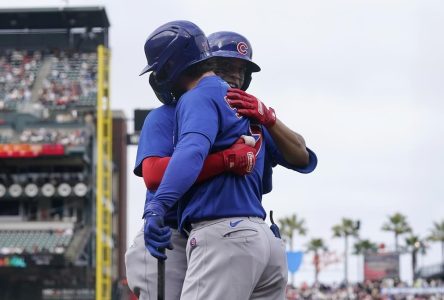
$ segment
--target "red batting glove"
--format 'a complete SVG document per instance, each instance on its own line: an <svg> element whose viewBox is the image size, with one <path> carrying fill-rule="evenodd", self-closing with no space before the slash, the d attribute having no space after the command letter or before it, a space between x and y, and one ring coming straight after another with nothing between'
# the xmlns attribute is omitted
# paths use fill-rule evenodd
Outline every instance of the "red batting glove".
<svg viewBox="0 0 444 300"><path fill-rule="evenodd" d="M276 117L275 112L272 108L268 108L258 99L252 95L247 93L242 90L234 88L229 88L227 94L228 102L232 107L237 108L237 112L241 115L252 119L258 122L268 128L272 126L276 123Z"/></svg>
<svg viewBox="0 0 444 300"><path fill-rule="evenodd" d="M223 157L225 170L233 173L237 175L245 175L251 173L253 169L256 162L256 155L257 151L256 149L245 144L244 139L239 138L231 147L220 152Z"/></svg>

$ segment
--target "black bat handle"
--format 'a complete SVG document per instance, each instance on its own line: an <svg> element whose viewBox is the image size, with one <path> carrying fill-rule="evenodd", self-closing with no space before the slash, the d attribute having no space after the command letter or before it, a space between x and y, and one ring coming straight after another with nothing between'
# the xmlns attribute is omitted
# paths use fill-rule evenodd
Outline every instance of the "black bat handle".
<svg viewBox="0 0 444 300"><path fill-rule="evenodd" d="M164 300L165 298L165 260L163 259L158 259L158 279L157 290L158 294L157 299L160 300ZM160 251L163 252L161 253L165 254L165 249L164 249Z"/></svg>

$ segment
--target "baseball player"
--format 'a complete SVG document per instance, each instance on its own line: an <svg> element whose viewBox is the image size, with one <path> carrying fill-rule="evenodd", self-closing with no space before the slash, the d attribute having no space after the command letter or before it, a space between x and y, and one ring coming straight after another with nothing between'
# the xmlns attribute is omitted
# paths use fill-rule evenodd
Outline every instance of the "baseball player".
<svg viewBox="0 0 444 300"><path fill-rule="evenodd" d="M144 178L162 176L158 171L165 169L167 161L163 157L171 155L173 151L172 135L173 129L174 106L164 105L152 111L146 119L141 134L140 143L138 149L136 167L134 171L136 175L142 176L142 168L144 174L149 174ZM156 299L157 292L156 288L157 282L157 260L145 249L143 229L138 233L133 243L125 255L128 283L131 290L135 292L140 299ZM251 171L254 165L256 149L245 144L237 142L229 148L210 155L206 159L203 169L197 181L199 182L223 172L231 172L238 175L244 175ZM165 292L166 299L179 299L186 269L186 261L185 250L186 238L179 234L177 230L177 213L175 207L165 216L165 223L172 228L171 242L174 249L170 249L166 252L169 258L166 262L166 279L168 287ZM146 194L147 204L155 189L151 188Z"/></svg>
<svg viewBox="0 0 444 300"><path fill-rule="evenodd" d="M151 198L161 179L174 149L172 141L174 110L174 105L164 105L150 112L146 119L141 133L134 173L138 176L144 175L145 183L149 189L146 196L146 205ZM125 256L128 282L130 289L141 299L156 299L157 261L145 249L143 229L136 236L133 243L128 250ZM231 172L238 175L244 175L251 171L255 161L255 149L246 145L237 143L228 149L209 155L206 160L202 171L196 182L200 182L223 172ZM169 284L165 294L166 299L179 299L186 269L186 261L185 250L186 238L180 235L177 230L176 208L172 208L165 218L165 223L173 229L171 240L174 249L166 251L169 258L166 262L166 280Z"/></svg>
<svg viewBox="0 0 444 300"><path fill-rule="evenodd" d="M165 214L190 187L184 206L179 226L187 230L191 230L187 250L188 268L181 299L276 299L283 298L287 272L283 243L274 237L263 221L265 214L260 203L262 191L262 177L264 165L265 150L260 146L252 174L248 176L233 176L225 173L191 188L209 151L219 150L226 147L237 136L250 133L257 138L257 144L262 145L262 135L260 126L250 126L250 121L238 114L224 97L229 86L212 72L213 66L209 61L210 56L201 30L192 23L182 21L165 24L152 34L145 45L149 65L144 71L152 71L150 82L158 97L167 102L172 102L184 92L176 109L177 122L175 126L176 148L160 186L152 200L148 202L145 212L145 243L153 256L165 258L158 250L170 246L170 231L163 223ZM265 115L265 118L257 118L263 124L272 128L277 123L274 113L248 94L241 94L231 91L235 94L233 102L238 108L248 111L254 116ZM301 144L305 151L304 165L309 164L309 154L302 139ZM234 273L242 279L235 282L228 282Z"/></svg>
<svg viewBox="0 0 444 300"><path fill-rule="evenodd" d="M165 105L154 110L147 116L141 133L137 156L136 166L134 171L137 176L142 176L142 170L148 188L147 195L147 203L159 184L167 165L170 156L173 152L172 134L173 130L174 105ZM144 243L143 228L138 233L125 256L128 282L130 288L142 299L156 299L157 261L146 250ZM186 269L186 259L185 250L186 238L180 235L177 230L177 220L174 208L168 215L166 222L172 229L172 244L175 249L166 251L169 258L166 262L166 279L168 286L166 293L166 299L179 299ZM252 167L252 162L247 160L247 153L253 149L239 144L236 149L224 150L218 153L210 155L207 159L202 172L197 181L198 182L226 171L230 171L239 175L246 174ZM225 159L221 159L221 154L224 154Z"/></svg>

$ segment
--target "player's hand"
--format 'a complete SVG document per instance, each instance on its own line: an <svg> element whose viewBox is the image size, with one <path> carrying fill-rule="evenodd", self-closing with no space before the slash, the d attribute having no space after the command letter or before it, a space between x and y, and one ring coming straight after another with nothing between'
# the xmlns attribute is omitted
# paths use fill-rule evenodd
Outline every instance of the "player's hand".
<svg viewBox="0 0 444 300"><path fill-rule="evenodd" d="M257 150L250 145L245 144L244 138L239 138L231 147L221 152L224 159L225 170L241 176L251 173L254 167L256 160L256 156Z"/></svg>
<svg viewBox="0 0 444 300"><path fill-rule="evenodd" d="M165 254L161 252L161 250L167 248L171 250L172 249L171 238L171 230L168 226L164 226L164 221L162 216L155 214L149 213L145 215L144 232L144 236L145 246L147 250L151 253L151 255L159 259L165 259L167 258Z"/></svg>
<svg viewBox="0 0 444 300"><path fill-rule="evenodd" d="M233 88L229 88L227 94L228 102L232 107L237 108L237 112L241 115L252 119L258 122L268 128L272 126L276 123L276 116L274 111L272 108L268 108L258 99L252 95L247 93L242 90Z"/></svg>

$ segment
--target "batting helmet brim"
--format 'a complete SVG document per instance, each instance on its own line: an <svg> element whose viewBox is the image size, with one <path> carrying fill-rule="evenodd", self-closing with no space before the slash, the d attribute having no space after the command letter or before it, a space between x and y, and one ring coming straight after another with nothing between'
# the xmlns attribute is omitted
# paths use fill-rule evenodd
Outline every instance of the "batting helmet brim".
<svg viewBox="0 0 444 300"><path fill-rule="evenodd" d="M212 52L212 56L215 57L234 58L240 59L246 61L247 61L249 71L253 72L257 72L261 71L261 69L257 64L252 61L247 57L246 56L236 52L230 51L219 50L219 51Z"/></svg>
<svg viewBox="0 0 444 300"><path fill-rule="evenodd" d="M145 66L144 68L139 75L140 76L141 76L153 70L154 70L155 66L156 68L157 63L158 62L154 63L155 64Z"/></svg>

